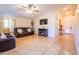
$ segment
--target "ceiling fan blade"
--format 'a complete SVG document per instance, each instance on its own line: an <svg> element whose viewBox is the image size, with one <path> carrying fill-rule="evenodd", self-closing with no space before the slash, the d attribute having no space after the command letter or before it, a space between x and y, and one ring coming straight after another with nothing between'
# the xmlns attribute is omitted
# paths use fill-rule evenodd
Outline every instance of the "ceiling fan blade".
<svg viewBox="0 0 79 59"><path fill-rule="evenodd" d="M40 11L35 11L38 12Z"/></svg>
<svg viewBox="0 0 79 59"><path fill-rule="evenodd" d="M28 8L28 7L23 5L22 8Z"/></svg>
<svg viewBox="0 0 79 59"><path fill-rule="evenodd" d="M17 10L22 10L24 8L20 8Z"/></svg>
<svg viewBox="0 0 79 59"><path fill-rule="evenodd" d="M28 6L29 8L33 7L33 4L29 4Z"/></svg>
<svg viewBox="0 0 79 59"><path fill-rule="evenodd" d="M34 10L32 11L39 12L39 10L38 10Z"/></svg>
<svg viewBox="0 0 79 59"><path fill-rule="evenodd" d="M20 6L22 7L17 10L22 10L27 11L28 9L28 7L26 6Z"/></svg>

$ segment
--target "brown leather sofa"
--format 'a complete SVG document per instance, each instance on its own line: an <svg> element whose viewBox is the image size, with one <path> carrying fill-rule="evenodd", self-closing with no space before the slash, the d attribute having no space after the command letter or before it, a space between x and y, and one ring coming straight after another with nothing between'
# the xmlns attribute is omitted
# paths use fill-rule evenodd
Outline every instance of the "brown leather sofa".
<svg viewBox="0 0 79 59"><path fill-rule="evenodd" d="M29 27L16 27L18 28L14 28L14 33L16 38L22 37L30 35L33 35L34 33L34 31ZM21 31L21 33L18 32L18 29L22 30ZM31 31L28 31L29 28Z"/></svg>
<svg viewBox="0 0 79 59"><path fill-rule="evenodd" d="M0 52L2 52L13 49L14 47L15 49L15 45L16 46L14 37L13 37L9 34L5 34L7 38L5 39L0 38ZM0 35L1 37L1 33Z"/></svg>

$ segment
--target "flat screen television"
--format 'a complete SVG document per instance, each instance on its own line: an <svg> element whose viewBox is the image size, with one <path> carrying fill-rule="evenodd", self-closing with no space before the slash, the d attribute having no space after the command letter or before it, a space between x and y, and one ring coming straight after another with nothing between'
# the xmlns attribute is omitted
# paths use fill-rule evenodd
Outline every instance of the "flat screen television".
<svg viewBox="0 0 79 59"><path fill-rule="evenodd" d="M40 21L40 25L47 25L48 21L46 17L45 19L41 19Z"/></svg>

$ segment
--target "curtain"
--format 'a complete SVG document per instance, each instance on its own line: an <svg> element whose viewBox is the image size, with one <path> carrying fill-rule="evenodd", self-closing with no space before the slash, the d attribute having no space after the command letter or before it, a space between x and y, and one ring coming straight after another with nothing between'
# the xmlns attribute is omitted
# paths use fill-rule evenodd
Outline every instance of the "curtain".
<svg viewBox="0 0 79 59"><path fill-rule="evenodd" d="M1 32L1 18L0 20L0 34Z"/></svg>
<svg viewBox="0 0 79 59"><path fill-rule="evenodd" d="M3 32L6 33L13 33L14 31L14 20L13 19L8 17L9 18L4 18L3 21Z"/></svg>
<svg viewBox="0 0 79 59"><path fill-rule="evenodd" d="M0 33L3 33L1 32L6 33L14 33L14 27L16 27L16 20L9 17L3 17L5 18L1 17L3 18L0 17Z"/></svg>

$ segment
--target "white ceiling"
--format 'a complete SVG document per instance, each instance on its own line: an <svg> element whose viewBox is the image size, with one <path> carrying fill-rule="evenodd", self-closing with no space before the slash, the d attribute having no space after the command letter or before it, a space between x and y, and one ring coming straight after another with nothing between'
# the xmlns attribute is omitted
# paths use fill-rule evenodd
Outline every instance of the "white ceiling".
<svg viewBox="0 0 79 59"><path fill-rule="evenodd" d="M68 6L70 5L62 4L37 4L39 8L39 13L31 14L26 13L24 12L20 12L18 9L20 8L21 4L0 4L0 15L8 15L21 17L28 18L34 18L42 14L52 10L53 11L55 11L64 7Z"/></svg>

